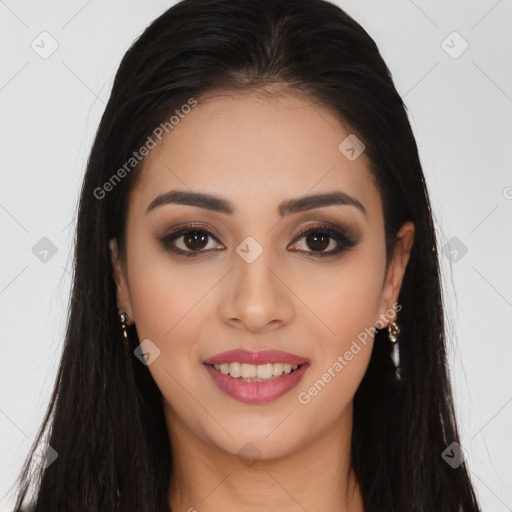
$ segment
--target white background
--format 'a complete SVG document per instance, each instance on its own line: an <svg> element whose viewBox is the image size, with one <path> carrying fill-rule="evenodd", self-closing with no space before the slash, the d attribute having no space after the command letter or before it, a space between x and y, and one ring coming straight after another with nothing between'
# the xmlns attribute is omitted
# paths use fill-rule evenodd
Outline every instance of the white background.
<svg viewBox="0 0 512 512"><path fill-rule="evenodd" d="M468 251L453 262L445 255L441 258L451 331L449 351L462 439L473 480L485 511L512 511L512 379L509 365L512 358L512 150L512 2L508 0L453 1L399 0L342 0L337 2L372 35L392 72L398 90L407 105L430 190L440 245L465 246ZM1 345L0 370L0 511L12 511L12 485L42 419L54 381L62 347L70 280L71 256L76 203L88 153L120 59L136 36L174 1L101 0L34 1L0 0L0 225L1 229L0 304ZM46 30L60 45L52 55L44 60L30 46ZM32 248L42 237L50 238L58 252L44 264L32 253ZM457 31L470 47L455 59L442 48L449 45L452 53L464 48L452 31Z"/></svg>

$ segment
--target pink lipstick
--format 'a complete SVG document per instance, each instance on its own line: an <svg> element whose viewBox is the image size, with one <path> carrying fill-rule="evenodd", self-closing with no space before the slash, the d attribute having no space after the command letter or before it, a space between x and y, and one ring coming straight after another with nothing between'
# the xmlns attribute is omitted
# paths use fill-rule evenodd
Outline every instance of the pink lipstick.
<svg viewBox="0 0 512 512"><path fill-rule="evenodd" d="M247 403L265 403L273 401L286 394L299 383L310 364L309 359L286 352L275 350L266 350L254 351L243 349L235 349L210 357L204 361L204 366L220 390L236 400Z"/></svg>

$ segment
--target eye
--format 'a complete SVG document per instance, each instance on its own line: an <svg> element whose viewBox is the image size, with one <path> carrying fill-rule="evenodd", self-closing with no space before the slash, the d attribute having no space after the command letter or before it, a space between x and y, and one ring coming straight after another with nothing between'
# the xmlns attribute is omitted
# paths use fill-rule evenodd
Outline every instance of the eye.
<svg viewBox="0 0 512 512"><path fill-rule="evenodd" d="M299 233L291 247L296 251L300 241L304 238L306 246L313 250L298 249L298 252L310 253L314 256L322 257L335 255L351 248L359 244L356 235L347 227L336 229L326 225L321 225L308 228ZM218 240L211 232L204 228L193 225L185 225L158 239L165 250L188 257L194 257L212 250L225 248L221 244L208 248L209 243Z"/></svg>
<svg viewBox="0 0 512 512"><path fill-rule="evenodd" d="M337 254L356 246L359 242L354 234L349 228L337 229L322 225L309 228L301 232L297 237L292 248L301 245L296 242L304 239L306 246L313 250L301 250L301 252L311 253L315 256L323 257ZM325 250L330 248L330 250Z"/></svg>
<svg viewBox="0 0 512 512"><path fill-rule="evenodd" d="M205 252L209 252L212 248L208 248L209 239L213 240L217 240L213 234L207 230L193 225L186 225L158 239L165 249L172 252L189 257L198 255Z"/></svg>

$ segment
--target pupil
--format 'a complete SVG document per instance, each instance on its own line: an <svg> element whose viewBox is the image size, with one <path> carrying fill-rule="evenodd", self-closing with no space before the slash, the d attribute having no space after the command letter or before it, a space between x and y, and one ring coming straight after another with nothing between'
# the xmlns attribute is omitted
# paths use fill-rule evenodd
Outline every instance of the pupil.
<svg viewBox="0 0 512 512"><path fill-rule="evenodd" d="M185 239L185 243L189 249L197 250L201 249L207 244L203 243L207 240L207 236L205 234L198 232L192 232L186 236ZM191 239L192 243L188 243ZM196 245L197 243L199 247Z"/></svg>
<svg viewBox="0 0 512 512"><path fill-rule="evenodd" d="M308 234L307 239L309 245L309 241L314 240L313 245L315 246L310 246L310 248L315 248L321 250L323 250L328 247L329 243L329 237L325 235L317 235L313 234L315 235L309 235ZM323 238L323 243L318 241Z"/></svg>

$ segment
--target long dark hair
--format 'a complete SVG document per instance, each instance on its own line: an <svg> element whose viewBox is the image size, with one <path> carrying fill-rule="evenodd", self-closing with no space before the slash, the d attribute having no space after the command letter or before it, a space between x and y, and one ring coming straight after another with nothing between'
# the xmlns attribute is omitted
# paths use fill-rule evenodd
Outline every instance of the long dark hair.
<svg viewBox="0 0 512 512"><path fill-rule="evenodd" d="M410 219L415 225L415 238L399 297L400 349L404 380L395 382L386 331L378 329L369 368L354 398L352 463L361 487L366 511L470 512L480 510L464 461L455 468L443 461L442 453L452 442L459 442L445 353L445 328L436 237L426 185L405 105L394 87L391 75L375 44L365 30L341 9L324 0L184 0L166 11L148 27L123 57L90 154L80 198L75 243L73 284L63 353L47 413L20 475L16 507L22 508L30 496L37 512L84 511L169 511L168 491L173 459L163 414L161 394L146 367L134 359L133 350L140 344L134 326L129 327L130 348L124 351L108 242L116 236L123 255L128 197L140 166L126 167L126 163L154 131L180 107L212 90L255 91L272 85L328 108L364 142L375 182L382 196L388 264L400 225ZM47 467L34 461L34 450L48 443L59 457ZM126 176L112 183L112 176L125 165Z"/></svg>

